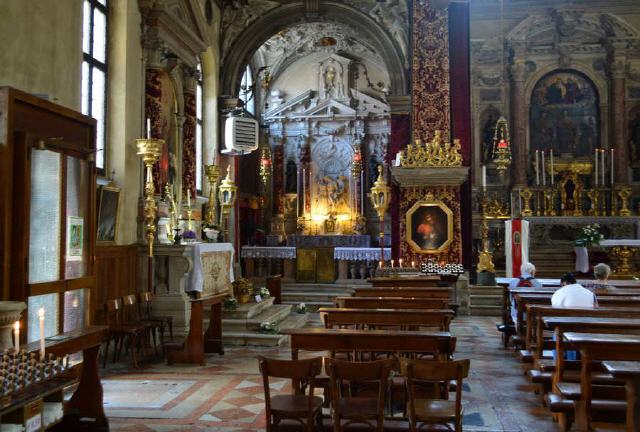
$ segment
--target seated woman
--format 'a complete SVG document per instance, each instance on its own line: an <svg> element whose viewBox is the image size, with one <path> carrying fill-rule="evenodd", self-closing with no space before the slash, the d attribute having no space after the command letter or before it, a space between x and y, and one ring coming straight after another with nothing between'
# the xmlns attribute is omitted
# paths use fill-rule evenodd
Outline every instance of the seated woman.
<svg viewBox="0 0 640 432"><path fill-rule="evenodd" d="M591 283L585 284L585 289L586 288L592 291L597 295L604 295L611 291L617 290L617 288L609 283L608 279L611 273L611 269L608 265L603 263L598 263L600 264L595 265L593 270L596 281Z"/></svg>

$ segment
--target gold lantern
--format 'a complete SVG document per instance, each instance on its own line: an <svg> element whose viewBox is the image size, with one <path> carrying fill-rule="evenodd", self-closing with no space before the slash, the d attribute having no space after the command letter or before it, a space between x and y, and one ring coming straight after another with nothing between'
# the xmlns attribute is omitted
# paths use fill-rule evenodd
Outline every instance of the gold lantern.
<svg viewBox="0 0 640 432"><path fill-rule="evenodd" d="M155 198L155 189L152 172L153 166L158 160L160 156L162 147L164 143L163 140L150 138L136 139L137 149L137 155L141 156L146 169L145 193L144 216L146 227L146 235L148 247L148 256L153 257L153 244L156 230L155 221L157 209Z"/></svg>
<svg viewBox="0 0 640 432"><path fill-rule="evenodd" d="M509 134L508 125L506 118L501 116L497 121L496 124L493 141L493 160L499 173L504 174L508 168L511 162L511 146Z"/></svg>
<svg viewBox="0 0 640 432"><path fill-rule="evenodd" d="M381 254L380 261L384 262L384 216L389 206L390 200L391 189L387 184L383 177L383 169L382 165L378 165L378 177L370 191L371 202L378 215L380 222L380 242Z"/></svg>
<svg viewBox="0 0 640 432"><path fill-rule="evenodd" d="M218 197L223 215L224 231L225 238L228 238L228 218L236 200L237 188L232 179L230 173L230 165L227 168L227 174L221 183L218 189Z"/></svg>
<svg viewBox="0 0 640 432"><path fill-rule="evenodd" d="M219 177L219 168L215 165L205 165L205 174L208 180L210 188L209 189L209 199L207 211L206 216L206 223L212 226L216 225L216 195L217 181Z"/></svg>

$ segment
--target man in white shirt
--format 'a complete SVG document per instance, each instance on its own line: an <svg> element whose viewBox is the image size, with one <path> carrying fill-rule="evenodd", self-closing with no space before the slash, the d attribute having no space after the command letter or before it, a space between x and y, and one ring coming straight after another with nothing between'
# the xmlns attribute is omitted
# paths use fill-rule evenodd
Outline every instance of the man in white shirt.
<svg viewBox="0 0 640 432"><path fill-rule="evenodd" d="M552 306L562 308L574 308L576 307L593 308L597 306L595 294L577 283L575 276L571 273L567 273L561 277L561 288L554 293L551 299Z"/></svg>

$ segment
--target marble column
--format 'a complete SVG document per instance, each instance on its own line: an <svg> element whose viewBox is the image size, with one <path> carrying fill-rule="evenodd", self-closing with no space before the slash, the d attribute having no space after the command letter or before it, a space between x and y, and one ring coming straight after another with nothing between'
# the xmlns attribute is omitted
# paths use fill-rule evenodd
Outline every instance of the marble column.
<svg viewBox="0 0 640 432"><path fill-rule="evenodd" d="M518 59L511 66L511 128L512 148L514 153L512 162L513 184L513 188L519 188L527 186L527 172L528 168L526 126L528 117L525 102L525 82L526 68L524 60Z"/></svg>
<svg viewBox="0 0 640 432"><path fill-rule="evenodd" d="M610 68L611 96L611 123L612 127L610 133L611 139L609 147L615 149L614 165L614 181L616 185L628 185L628 166L629 162L628 147L626 143L626 119L625 96L625 62L623 58L613 57Z"/></svg>

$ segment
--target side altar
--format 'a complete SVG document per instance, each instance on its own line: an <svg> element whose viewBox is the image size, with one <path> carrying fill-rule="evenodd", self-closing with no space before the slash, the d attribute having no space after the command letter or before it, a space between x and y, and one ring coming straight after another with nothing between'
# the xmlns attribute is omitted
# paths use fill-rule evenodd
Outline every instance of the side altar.
<svg viewBox="0 0 640 432"><path fill-rule="evenodd" d="M156 244L153 249L154 259L153 273L155 294L152 307L155 313L173 316L173 322L174 332L179 336L188 334L191 309L191 299L194 293L200 293L201 297L206 297L227 292L234 279L233 263L235 251L231 243L192 243L177 245L168 245ZM140 261L143 284L147 284L146 257Z"/></svg>

